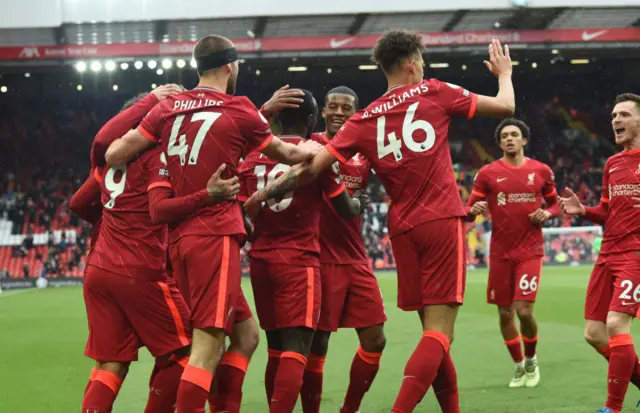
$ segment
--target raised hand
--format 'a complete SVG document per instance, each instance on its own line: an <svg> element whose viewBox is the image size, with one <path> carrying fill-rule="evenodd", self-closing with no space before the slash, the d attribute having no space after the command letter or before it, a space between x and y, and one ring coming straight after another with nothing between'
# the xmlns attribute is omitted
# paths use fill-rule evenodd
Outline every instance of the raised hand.
<svg viewBox="0 0 640 413"><path fill-rule="evenodd" d="M585 207L581 203L577 195L570 189L566 187L565 193L568 197L560 197L558 201L559 204L563 213L569 215L575 216L576 215L584 215L586 211Z"/></svg>
<svg viewBox="0 0 640 413"><path fill-rule="evenodd" d="M173 95L180 93L185 90L181 86L174 84L167 84L158 87L151 92L161 101L166 98Z"/></svg>
<svg viewBox="0 0 640 413"><path fill-rule="evenodd" d="M290 89L289 85L285 85L276 91L268 101L263 106L263 111L272 116L275 115L286 108L298 108L303 101L300 97L304 96L304 92L299 89Z"/></svg>
<svg viewBox="0 0 640 413"><path fill-rule="evenodd" d="M503 74L507 75L511 75L512 71L512 64L509 52L508 44L504 46L504 52L499 40L493 39L491 44L489 46L489 61L482 61L494 76L498 77Z"/></svg>
<svg viewBox="0 0 640 413"><path fill-rule="evenodd" d="M212 200L217 203L220 202L235 200L240 190L240 186L238 177L233 177L229 179L223 179L220 177L222 173L226 168L226 164L222 164L210 178L207 184L207 191Z"/></svg>

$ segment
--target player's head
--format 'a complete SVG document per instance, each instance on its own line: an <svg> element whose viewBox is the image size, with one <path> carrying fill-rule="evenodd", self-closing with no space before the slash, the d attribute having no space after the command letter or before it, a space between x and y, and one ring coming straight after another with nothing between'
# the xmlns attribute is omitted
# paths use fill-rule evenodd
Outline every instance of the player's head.
<svg viewBox="0 0 640 413"><path fill-rule="evenodd" d="M528 143L530 136L530 129L526 123L516 118L507 118L502 121L495 130L495 138L505 155L509 155L513 156L523 152L524 148Z"/></svg>
<svg viewBox="0 0 640 413"><path fill-rule="evenodd" d="M356 113L359 103L358 95L351 89L345 86L339 86L330 90L325 96L324 107L322 113L326 125L326 129L330 136L334 136L348 119Z"/></svg>
<svg viewBox="0 0 640 413"><path fill-rule="evenodd" d="M421 37L419 33L403 29L387 31L378 41L373 51L373 61L381 67L387 78L392 77L400 78L409 84L415 84L423 81L424 67L424 62L422 55L424 50Z"/></svg>
<svg viewBox="0 0 640 413"><path fill-rule="evenodd" d="M632 93L624 93L617 96L614 104L614 108L612 112L612 125L616 144L623 145L631 143L633 140L640 139L640 96Z"/></svg>
<svg viewBox="0 0 640 413"><path fill-rule="evenodd" d="M200 39L195 46L193 52L193 57L197 64L198 75L202 78L221 78L227 80L225 93L231 94L235 93L239 68L237 52L232 41L225 37L216 35L210 35Z"/></svg>
<svg viewBox="0 0 640 413"><path fill-rule="evenodd" d="M300 136L306 139L310 138L317 123L318 108L317 103L311 92L304 89L300 89L304 92L303 101L298 108L285 108L279 113L278 117L281 127L282 134L287 135L295 135Z"/></svg>
<svg viewBox="0 0 640 413"><path fill-rule="evenodd" d="M120 112L122 112L128 109L134 105L139 101L148 95L147 91L142 93L137 94L139 95L134 96L126 101L125 102L122 107L121 106Z"/></svg>

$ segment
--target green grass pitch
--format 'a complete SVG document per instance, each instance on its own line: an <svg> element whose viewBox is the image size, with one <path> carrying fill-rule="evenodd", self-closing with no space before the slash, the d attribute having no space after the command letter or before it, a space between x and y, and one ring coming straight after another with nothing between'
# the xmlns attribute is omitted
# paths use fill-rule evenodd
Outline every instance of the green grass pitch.
<svg viewBox="0 0 640 413"><path fill-rule="evenodd" d="M485 303L486 270L469 271L465 301L456 328L456 337L452 350L458 372L462 412L523 413L565 413L592 412L602 407L606 397L606 362L583 341L583 303L590 267L549 267L544 270L536 311L540 326L540 343L538 349L542 380L537 389L507 389L512 372L512 363L499 333L496 308ZM3 292L0 299L0 412L13 413L58 412L79 412L83 390L93 362L82 356L87 332L82 293L78 287L17 292ZM412 313L404 313L396 308L396 280L394 274L379 274L389 320L386 326L387 346L378 376L361 409L363 413L389 412L401 383L404 366L420 337L418 317ZM324 394L321 412L337 413L348 383L349 366L357 346L355 332L344 330L333 336L325 368ZM114 412L119 413L142 412L147 398L148 378L153 362L147 351L142 350L140 362L134 364L117 400ZM244 388L243 413L262 413L267 411L264 393L263 377L266 355L266 340L262 340L250 366ZM440 412L431 391L416 412ZM626 410L634 411L639 394L632 385L627 396ZM250 303L252 299L249 284L245 281L244 290Z"/></svg>

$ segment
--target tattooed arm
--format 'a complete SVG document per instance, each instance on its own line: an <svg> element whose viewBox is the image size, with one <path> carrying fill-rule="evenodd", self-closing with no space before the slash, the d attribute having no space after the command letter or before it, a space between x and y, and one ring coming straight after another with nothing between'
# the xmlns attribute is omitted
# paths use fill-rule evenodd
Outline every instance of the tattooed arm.
<svg viewBox="0 0 640 413"><path fill-rule="evenodd" d="M307 185L314 181L322 172L336 162L336 158L326 149L322 149L311 161L295 165L275 180L275 181L256 192L245 202L244 207L250 217L255 217L260 208L260 204L270 199L281 197L298 187Z"/></svg>

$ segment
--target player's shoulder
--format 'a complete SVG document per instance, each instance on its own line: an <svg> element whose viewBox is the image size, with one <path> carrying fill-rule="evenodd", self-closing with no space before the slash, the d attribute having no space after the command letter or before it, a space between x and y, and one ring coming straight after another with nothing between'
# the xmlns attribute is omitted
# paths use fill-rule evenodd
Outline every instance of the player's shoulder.
<svg viewBox="0 0 640 413"><path fill-rule="evenodd" d="M313 133L310 139L323 145L324 145L330 142L323 133Z"/></svg>
<svg viewBox="0 0 640 413"><path fill-rule="evenodd" d="M546 172L552 172L551 167L545 163L535 159L529 158L527 158L532 168L538 170Z"/></svg>
<svg viewBox="0 0 640 413"><path fill-rule="evenodd" d="M605 167L606 167L615 163L618 162L624 158L625 152L623 151L621 151L609 157L605 163Z"/></svg>
<svg viewBox="0 0 640 413"><path fill-rule="evenodd" d="M224 102L227 108L244 112L250 112L254 113L259 112L257 108L254 104L248 97L244 96L229 96L228 100Z"/></svg>
<svg viewBox="0 0 640 413"><path fill-rule="evenodd" d="M167 164L166 157L165 153L160 146L155 146L143 152L139 157L139 161L146 165L149 162L159 162L165 165Z"/></svg>
<svg viewBox="0 0 640 413"><path fill-rule="evenodd" d="M503 166L502 161L499 159L484 165L479 169L478 174L490 174L501 168Z"/></svg>

